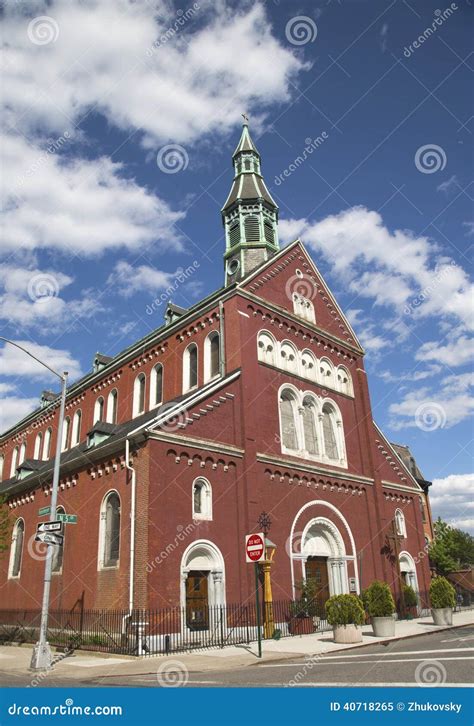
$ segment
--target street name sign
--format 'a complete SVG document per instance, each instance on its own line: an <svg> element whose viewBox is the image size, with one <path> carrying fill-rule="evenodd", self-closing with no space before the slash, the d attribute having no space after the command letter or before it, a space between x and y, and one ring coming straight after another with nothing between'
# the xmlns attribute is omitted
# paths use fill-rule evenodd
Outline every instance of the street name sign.
<svg viewBox="0 0 474 726"><path fill-rule="evenodd" d="M46 506L41 508L40 508L38 512L38 516L44 516L50 514L51 510L51 508L50 506Z"/></svg>
<svg viewBox="0 0 474 726"><path fill-rule="evenodd" d="M253 534L246 535L245 540L246 563L258 562L264 559L265 555L264 534L262 533L255 533Z"/></svg>
<svg viewBox="0 0 474 726"><path fill-rule="evenodd" d="M64 523L75 524L77 523L77 515L59 513L59 514L55 515L57 516L57 520Z"/></svg>

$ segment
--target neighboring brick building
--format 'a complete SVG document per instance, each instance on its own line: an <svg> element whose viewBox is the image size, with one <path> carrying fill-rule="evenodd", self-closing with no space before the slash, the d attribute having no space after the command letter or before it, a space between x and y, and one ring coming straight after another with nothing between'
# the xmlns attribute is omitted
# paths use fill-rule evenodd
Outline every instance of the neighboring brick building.
<svg viewBox="0 0 474 726"><path fill-rule="evenodd" d="M396 519L405 574L415 587L425 591L430 583L427 559L417 557L425 544L419 497L424 494L418 481L373 421L361 345L300 240L280 250L278 242L278 210L260 175L260 158L245 126L234 156L235 180L222 214L226 232L225 286L186 311L170 304L164 325L113 358L97 355L92 372L69 387L58 503L65 512L78 515L78 523L66 526L64 552L55 551L51 602L53 608L71 608L79 602L86 608L158 607L182 603L191 609L195 597L213 603L245 601L253 590L253 569L244 562L244 535L258 529L257 521L263 509L272 516L271 539L278 546L272 572L274 599L292 598L297 583L309 573L319 581L321 598L337 592L358 591L376 577L388 581L397 593L396 567L385 549L392 520ZM49 504L59 401L47 391L41 407L9 430L1 439L4 477L0 492L7 495L14 532L10 555L0 560L2 607L38 609L42 595L43 557L34 540L39 508ZM130 529L134 490L136 503L134 553L131 548Z"/></svg>

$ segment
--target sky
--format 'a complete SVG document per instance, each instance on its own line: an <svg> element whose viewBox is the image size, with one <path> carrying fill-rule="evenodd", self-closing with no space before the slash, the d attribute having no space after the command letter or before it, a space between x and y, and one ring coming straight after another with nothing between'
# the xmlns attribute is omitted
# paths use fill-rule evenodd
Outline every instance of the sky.
<svg viewBox="0 0 474 726"><path fill-rule="evenodd" d="M2 88L2 256L0 304L1 334L23 345L74 380L89 371L96 351L112 356L162 324L170 288L173 303L187 307L222 285L224 240L220 211L233 179L231 156L240 134L243 112L249 115L251 132L261 154L264 178L280 209L280 243L302 238L365 348L374 418L391 440L410 446L426 479L432 480L431 499L434 512L456 526L474 530L472 456L473 313L470 257L474 235L472 164L473 159L472 56L473 7L470 1L408 0L350 0L174 3L148 0L62 0L19 2L6 0L3 19ZM56 385L44 369L7 344L0 349L1 429L5 429L37 406L42 389Z"/></svg>

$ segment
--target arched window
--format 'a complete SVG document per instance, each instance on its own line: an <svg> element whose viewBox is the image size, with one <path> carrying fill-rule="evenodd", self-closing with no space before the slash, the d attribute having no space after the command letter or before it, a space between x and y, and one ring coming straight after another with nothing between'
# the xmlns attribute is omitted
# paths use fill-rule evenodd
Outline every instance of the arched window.
<svg viewBox="0 0 474 726"><path fill-rule="evenodd" d="M150 383L150 408L157 406L162 403L163 399L163 365L159 363L155 365L151 372Z"/></svg>
<svg viewBox="0 0 474 726"><path fill-rule="evenodd" d="M281 439L282 445L285 449L293 451L298 449L298 439L296 413L296 401L292 391L285 390L281 393L280 400L280 411Z"/></svg>
<svg viewBox="0 0 474 726"><path fill-rule="evenodd" d="M307 378L311 380L316 380L316 366L317 362L314 356L311 351L305 350L301 356L301 361L302 375Z"/></svg>
<svg viewBox="0 0 474 726"><path fill-rule="evenodd" d="M43 460L48 460L50 456L51 441L52 435L52 431L51 427L46 430L44 438L43 450L43 454L42 456Z"/></svg>
<svg viewBox="0 0 474 726"><path fill-rule="evenodd" d="M113 390L109 392L107 400L107 412L106 421L113 424L117 423L117 414L118 398L118 394L117 389L113 389Z"/></svg>
<svg viewBox="0 0 474 726"><path fill-rule="evenodd" d="M276 364L276 343L273 337L268 332L260 332L258 335L258 359L263 362L275 366Z"/></svg>
<svg viewBox="0 0 474 726"><path fill-rule="evenodd" d="M10 477L15 477L16 475L16 471L18 464L18 457L19 451L18 447L13 448L11 464L10 473Z"/></svg>
<svg viewBox="0 0 474 726"><path fill-rule="evenodd" d="M198 380L198 350L196 344L193 343L187 347L184 353L183 366L183 393L197 386Z"/></svg>
<svg viewBox="0 0 474 726"><path fill-rule="evenodd" d="M293 297L293 306L294 314L299 316L310 322L315 322L315 317L314 306L311 300L300 294L295 292L292 297Z"/></svg>
<svg viewBox="0 0 474 726"><path fill-rule="evenodd" d="M70 429L71 423L70 418L68 415L64 420L63 424L62 437L62 443L61 450L63 451L67 449L69 444Z"/></svg>
<svg viewBox="0 0 474 726"><path fill-rule="evenodd" d="M104 398L101 396L97 398L94 407L94 419L93 423L104 420Z"/></svg>
<svg viewBox="0 0 474 726"><path fill-rule="evenodd" d="M101 510L99 541L99 568L117 567L119 562L120 544L120 520L121 516L120 499L117 492L112 491L103 499Z"/></svg>
<svg viewBox="0 0 474 726"><path fill-rule="evenodd" d="M339 366L337 369L337 389L341 392L347 395L352 395L352 383L350 374L344 366Z"/></svg>
<svg viewBox="0 0 474 726"><path fill-rule="evenodd" d="M20 577L21 569L23 548L25 525L23 519L18 519L14 525L13 529L10 553L9 570L8 578L16 578Z"/></svg>
<svg viewBox="0 0 474 726"><path fill-rule="evenodd" d="M293 345L286 341L284 341L281 346L281 353L282 365L283 369L291 373L297 373L298 371L297 356L296 351Z"/></svg>
<svg viewBox="0 0 474 726"><path fill-rule="evenodd" d="M81 429L82 413L79 408L74 414L73 418L72 431L72 435L71 446L75 446L79 444L81 435Z"/></svg>
<svg viewBox="0 0 474 726"><path fill-rule="evenodd" d="M193 482L192 496L193 498L192 504L193 508L192 514L194 519L212 520L212 492L210 483L205 479L200 477Z"/></svg>
<svg viewBox="0 0 474 726"><path fill-rule="evenodd" d="M425 501L423 496L419 496L419 503L421 515L422 522L425 523L427 518L426 519L426 514Z"/></svg>
<svg viewBox="0 0 474 726"><path fill-rule="evenodd" d="M52 574L60 574L62 570L65 538L63 534L63 546L54 545L52 546L53 550L52 555ZM56 510L56 514L65 514L65 510L63 506L58 506ZM64 526L64 532L68 529Z"/></svg>
<svg viewBox="0 0 474 726"><path fill-rule="evenodd" d="M328 458L332 460L337 460L340 458L337 444L335 414L333 408L326 403L323 407L323 432L325 453Z"/></svg>
<svg viewBox="0 0 474 726"><path fill-rule="evenodd" d="M402 537L406 537L406 531L405 518L403 512L398 508L395 512L395 517L396 531L398 535Z"/></svg>
<svg viewBox="0 0 474 726"><path fill-rule="evenodd" d="M34 449L34 453L33 458L38 461L41 457L43 435L40 431L36 436L35 440Z"/></svg>
<svg viewBox="0 0 474 726"><path fill-rule="evenodd" d="M304 399L302 415L303 419L304 445L305 450L311 455L319 455L319 446L317 436L317 427L316 420L317 412L315 404L311 398L308 397Z"/></svg>
<svg viewBox="0 0 474 726"><path fill-rule="evenodd" d="M24 459L25 461L26 453L26 442L23 442L20 447L18 461L19 464L23 463Z"/></svg>
<svg viewBox="0 0 474 726"><path fill-rule="evenodd" d="M216 331L212 331L207 337L205 343L205 359L204 363L205 367L205 380L206 382L219 375L220 371L220 346L219 333Z"/></svg>
<svg viewBox="0 0 474 726"><path fill-rule="evenodd" d="M319 362L319 369L320 381L323 386L333 387L333 365L328 359L322 358Z"/></svg>
<svg viewBox="0 0 474 726"><path fill-rule="evenodd" d="M134 385L133 406L133 416L135 417L145 412L145 394L146 378L144 373L140 373L135 379Z"/></svg>

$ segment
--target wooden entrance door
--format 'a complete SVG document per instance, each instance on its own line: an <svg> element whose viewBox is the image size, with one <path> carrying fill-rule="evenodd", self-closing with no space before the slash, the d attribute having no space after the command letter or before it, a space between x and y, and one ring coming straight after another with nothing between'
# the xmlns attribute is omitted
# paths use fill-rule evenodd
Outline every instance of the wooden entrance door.
<svg viewBox="0 0 474 726"><path fill-rule="evenodd" d="M329 588L328 568L327 557L309 557L305 564L305 572L307 580L311 578L316 584L316 599L323 609L326 602L330 595Z"/></svg>
<svg viewBox="0 0 474 726"><path fill-rule="evenodd" d="M189 629L194 630L207 630L209 626L208 578L209 572L197 571L189 571L186 583L186 624Z"/></svg>

